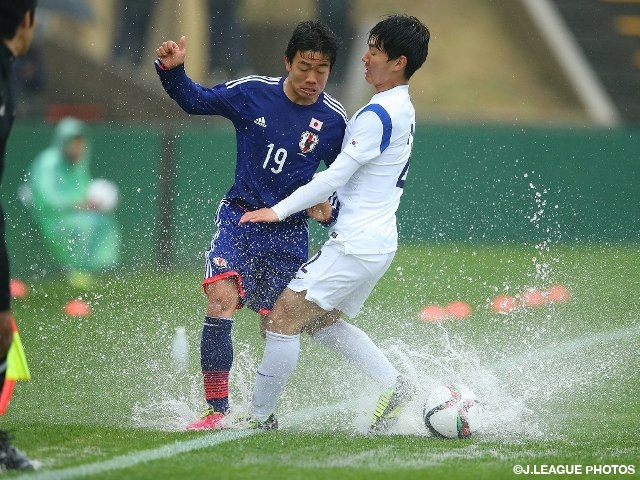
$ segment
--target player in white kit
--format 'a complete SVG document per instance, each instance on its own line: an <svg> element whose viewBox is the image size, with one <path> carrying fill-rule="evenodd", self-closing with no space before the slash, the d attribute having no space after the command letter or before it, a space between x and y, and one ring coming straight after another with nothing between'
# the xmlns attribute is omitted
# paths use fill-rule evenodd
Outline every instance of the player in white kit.
<svg viewBox="0 0 640 480"><path fill-rule="evenodd" d="M362 58L365 68L365 79L377 91L369 103L356 112L348 123L341 152L329 168L317 174L312 180L272 207L245 213L239 223L281 221L293 214L318 203L336 191L340 212L328 240L317 254L301 267L276 302L268 320L265 350L254 388L251 414L245 424L252 428L276 428L275 406L287 380L296 365L300 348L300 333L303 328L313 333L313 338L347 357L387 388L381 396L372 418L371 431L380 431L389 427L414 390L363 331L340 318L343 313L351 317L357 314L377 282L388 269L397 248L396 213L408 171L415 128L415 112L409 96L409 79L426 59L430 34L426 26L413 16L393 15L381 21L369 31L368 49Z"/></svg>

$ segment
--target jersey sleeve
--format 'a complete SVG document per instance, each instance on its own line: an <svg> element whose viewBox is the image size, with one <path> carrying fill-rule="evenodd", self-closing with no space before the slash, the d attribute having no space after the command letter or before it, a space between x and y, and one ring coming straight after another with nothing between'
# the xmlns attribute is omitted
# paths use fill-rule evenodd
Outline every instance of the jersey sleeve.
<svg viewBox="0 0 640 480"><path fill-rule="evenodd" d="M228 118L232 118L238 109L234 107L234 102L226 96L227 89L224 84L219 85L209 88L201 85L191 80L187 75L185 71L184 64L169 70L162 69L156 60L156 70L160 78L163 87L169 96L186 112L190 114L203 115L220 115ZM240 92L237 89L236 94Z"/></svg>
<svg viewBox="0 0 640 480"><path fill-rule="evenodd" d="M377 104L369 104L356 114L350 133L348 138L345 138L343 153L347 154L361 165L367 163L382 153L389 146L391 137L392 125L391 119L387 111L381 106Z"/></svg>
<svg viewBox="0 0 640 480"><path fill-rule="evenodd" d="M343 151L336 159L329 168L316 174L310 182L300 187L290 195L271 208L281 221L295 213L315 205L326 200L340 187L344 185L359 168L360 164Z"/></svg>

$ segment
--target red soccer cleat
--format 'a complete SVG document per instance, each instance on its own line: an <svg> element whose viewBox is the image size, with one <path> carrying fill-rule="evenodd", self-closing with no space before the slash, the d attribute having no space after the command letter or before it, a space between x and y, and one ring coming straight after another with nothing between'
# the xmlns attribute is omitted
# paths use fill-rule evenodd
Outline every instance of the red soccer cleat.
<svg viewBox="0 0 640 480"><path fill-rule="evenodd" d="M210 408L205 411L202 417L198 420L191 423L187 425L187 431L198 431L207 430L222 429L222 422L225 417L225 415Z"/></svg>

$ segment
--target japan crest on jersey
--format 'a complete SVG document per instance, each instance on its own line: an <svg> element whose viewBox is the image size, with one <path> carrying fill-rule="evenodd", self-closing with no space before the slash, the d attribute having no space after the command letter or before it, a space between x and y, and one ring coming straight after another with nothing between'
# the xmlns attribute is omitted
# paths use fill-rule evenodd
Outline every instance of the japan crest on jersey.
<svg viewBox="0 0 640 480"><path fill-rule="evenodd" d="M316 146L318 144L319 138L317 134L308 131L302 132L301 138L299 144L302 153L308 153L312 151Z"/></svg>
<svg viewBox="0 0 640 480"><path fill-rule="evenodd" d="M227 268L228 267L228 263L227 262L224 258L220 257L213 257L211 261L215 266L223 268Z"/></svg>

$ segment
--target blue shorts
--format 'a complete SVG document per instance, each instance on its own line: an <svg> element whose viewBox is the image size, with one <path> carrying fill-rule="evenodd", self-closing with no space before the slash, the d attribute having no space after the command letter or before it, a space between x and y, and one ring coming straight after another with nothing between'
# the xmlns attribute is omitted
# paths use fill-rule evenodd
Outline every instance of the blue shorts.
<svg viewBox="0 0 640 480"><path fill-rule="evenodd" d="M236 277L240 299L237 308L247 307L262 314L269 314L276 299L293 277L298 269L308 258L308 225L306 221L300 221L269 223L250 223L239 226L238 221L248 208L232 200L223 199L218 209L215 221L217 228L210 246L205 253L205 260L203 286L228 277Z"/></svg>

